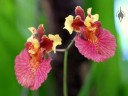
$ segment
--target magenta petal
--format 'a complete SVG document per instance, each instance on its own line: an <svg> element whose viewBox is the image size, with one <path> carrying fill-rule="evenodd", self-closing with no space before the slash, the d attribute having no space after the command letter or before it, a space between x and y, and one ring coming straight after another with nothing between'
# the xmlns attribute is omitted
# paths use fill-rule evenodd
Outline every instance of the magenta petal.
<svg viewBox="0 0 128 96"><path fill-rule="evenodd" d="M97 44L92 43L87 40L82 39L82 38L77 35L75 38L75 45L78 49L81 54L85 56L83 57L85 57L92 60L96 62L102 62L111 57L115 54L116 44L115 38L114 37L108 30L101 28L99 29L98 42Z"/></svg>
<svg viewBox="0 0 128 96"><path fill-rule="evenodd" d="M29 63L31 58L30 57L27 51L25 50L24 50L16 57L15 62L15 72L17 79L20 84L26 88L30 88L32 90L37 90L41 85L47 78L49 71L50 73L51 67L50 63L52 59L50 57L47 59L42 59L42 62L41 62L39 67L37 69L33 68L32 69Z"/></svg>

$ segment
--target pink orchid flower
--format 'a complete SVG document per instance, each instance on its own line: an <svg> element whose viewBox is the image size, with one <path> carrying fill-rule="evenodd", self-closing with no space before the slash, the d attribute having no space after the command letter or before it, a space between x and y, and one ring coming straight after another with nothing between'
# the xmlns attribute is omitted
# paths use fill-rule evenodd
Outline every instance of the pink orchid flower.
<svg viewBox="0 0 128 96"><path fill-rule="evenodd" d="M56 52L56 47L57 45L61 45L61 37L60 39L59 35L53 35L49 34L48 36L44 35L44 29L43 24L40 24L37 30L33 27L30 27L29 29L32 33L31 37L27 39L27 41L25 45L25 49L22 51L20 53L16 58L15 61L15 71L16 77L19 83L26 88L30 88L32 90L37 90L41 85L47 78L48 76L49 71L50 73L51 67L50 63L52 59L48 54L53 50L55 54Z"/></svg>
<svg viewBox="0 0 128 96"><path fill-rule="evenodd" d="M102 62L111 57L115 54L116 44L115 37L107 30L101 27L101 22L98 21L99 17L99 15L98 14L92 15L91 12L92 7L87 10L87 17L85 17L85 14L83 9L79 6L77 6L75 10L76 17L74 19L72 15L69 15L67 18L66 16L65 27L63 28L68 30L71 35L73 31L77 32L77 33L74 40L75 40L75 45L78 49L79 51L83 56L96 62Z"/></svg>

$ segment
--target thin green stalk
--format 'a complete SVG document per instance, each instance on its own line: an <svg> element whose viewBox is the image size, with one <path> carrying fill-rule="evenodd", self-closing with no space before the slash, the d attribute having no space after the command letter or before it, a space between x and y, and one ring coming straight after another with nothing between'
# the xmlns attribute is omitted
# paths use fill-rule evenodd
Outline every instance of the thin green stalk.
<svg viewBox="0 0 128 96"><path fill-rule="evenodd" d="M64 96L67 96L67 63L68 51L66 49L64 57L64 70L63 68L64 72L62 73L64 73L63 82L63 92Z"/></svg>
<svg viewBox="0 0 128 96"><path fill-rule="evenodd" d="M69 48L70 49L74 42L74 40L72 40L68 46L65 51L64 58L64 65L63 74L64 72L63 81L63 92L64 96L68 96L67 89L67 64L68 52Z"/></svg>

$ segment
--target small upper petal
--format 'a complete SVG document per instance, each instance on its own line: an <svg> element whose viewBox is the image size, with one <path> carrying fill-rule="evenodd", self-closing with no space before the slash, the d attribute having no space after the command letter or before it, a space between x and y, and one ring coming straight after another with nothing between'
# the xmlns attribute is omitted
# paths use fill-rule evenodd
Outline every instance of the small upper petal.
<svg viewBox="0 0 128 96"><path fill-rule="evenodd" d="M38 30L37 31L40 38L44 35L44 31L45 31L43 24L41 24L38 26Z"/></svg>
<svg viewBox="0 0 128 96"><path fill-rule="evenodd" d="M87 14L90 15L91 15L91 12L92 8L88 8L87 10Z"/></svg>
<svg viewBox="0 0 128 96"><path fill-rule="evenodd" d="M32 34L36 33L36 29L33 27L29 27L28 29L31 33L32 31Z"/></svg>
<svg viewBox="0 0 128 96"><path fill-rule="evenodd" d="M94 14L96 15L92 15L92 21L91 22L93 23L99 20L99 14Z"/></svg>
<svg viewBox="0 0 128 96"><path fill-rule="evenodd" d="M85 18L85 14L83 9L79 6L78 5L75 9L75 14L80 16L82 19L83 21Z"/></svg>

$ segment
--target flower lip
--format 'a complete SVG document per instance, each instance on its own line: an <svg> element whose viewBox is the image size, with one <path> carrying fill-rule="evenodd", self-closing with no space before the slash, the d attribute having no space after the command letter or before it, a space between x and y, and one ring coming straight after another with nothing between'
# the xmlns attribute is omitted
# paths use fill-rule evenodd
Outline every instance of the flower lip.
<svg viewBox="0 0 128 96"><path fill-rule="evenodd" d="M28 51L26 49L24 50L16 57L15 62L15 71L16 77L19 83L26 88L30 88L30 90L37 90L41 85L47 78L49 71L50 73L51 67L50 63L52 59L50 56L46 59L47 58L43 58L39 59L42 61L36 62L36 57L32 58L35 60L32 60L32 59L29 55ZM39 55L40 57L40 54Z"/></svg>
<svg viewBox="0 0 128 96"><path fill-rule="evenodd" d="M100 32L97 37L98 37L98 42L94 43L93 43L88 40L82 39L78 34L75 38L75 45L78 49L81 54L85 56L83 57L85 57L92 60L96 62L102 62L113 56L115 54L116 46L116 42L114 37L108 30L101 28L99 28L99 32Z"/></svg>

